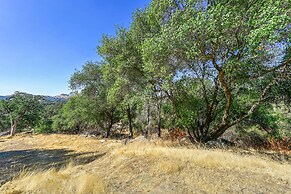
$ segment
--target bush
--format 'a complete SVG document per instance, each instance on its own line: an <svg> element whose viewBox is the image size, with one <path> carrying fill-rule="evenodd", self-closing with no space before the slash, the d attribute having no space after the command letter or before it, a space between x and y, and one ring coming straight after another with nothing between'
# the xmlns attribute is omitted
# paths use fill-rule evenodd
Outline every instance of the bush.
<svg viewBox="0 0 291 194"><path fill-rule="evenodd" d="M268 144L268 148L272 150L279 151L286 151L291 150L291 138L289 137L285 137L281 139L277 139L277 138L272 137L270 138L269 139Z"/></svg>
<svg viewBox="0 0 291 194"><path fill-rule="evenodd" d="M51 133L53 132L52 125L52 121L50 120L41 120L35 130L36 133Z"/></svg>

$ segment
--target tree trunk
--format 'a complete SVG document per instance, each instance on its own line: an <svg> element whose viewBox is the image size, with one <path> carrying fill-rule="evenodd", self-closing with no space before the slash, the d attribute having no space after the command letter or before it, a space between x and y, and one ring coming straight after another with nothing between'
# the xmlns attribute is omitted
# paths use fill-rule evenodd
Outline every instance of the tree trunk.
<svg viewBox="0 0 291 194"><path fill-rule="evenodd" d="M158 103L158 108L157 106L158 110L158 137L161 138L161 106L162 104L160 100Z"/></svg>
<svg viewBox="0 0 291 194"><path fill-rule="evenodd" d="M11 125L10 136L14 136L15 132L16 132L17 122L12 123L14 122L12 121L11 120Z"/></svg>
<svg viewBox="0 0 291 194"><path fill-rule="evenodd" d="M112 126L113 126L113 120L111 120L109 126L107 128L106 133L106 137L107 139L110 135Z"/></svg>
<svg viewBox="0 0 291 194"><path fill-rule="evenodd" d="M129 138L132 139L133 137L133 133L132 122L132 118L130 105L129 104L127 110L127 114L129 125L129 130L130 134Z"/></svg>
<svg viewBox="0 0 291 194"><path fill-rule="evenodd" d="M150 125L150 107L148 102L147 107L147 118L146 125L147 123L146 127L145 136L147 138L149 133Z"/></svg>
<svg viewBox="0 0 291 194"><path fill-rule="evenodd" d="M106 131L106 137L107 139L110 135L111 127L108 127Z"/></svg>

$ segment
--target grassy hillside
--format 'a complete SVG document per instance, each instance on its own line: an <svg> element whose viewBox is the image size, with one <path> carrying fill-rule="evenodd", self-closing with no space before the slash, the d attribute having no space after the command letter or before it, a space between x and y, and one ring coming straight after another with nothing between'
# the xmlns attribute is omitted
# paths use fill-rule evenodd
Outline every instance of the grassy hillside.
<svg viewBox="0 0 291 194"><path fill-rule="evenodd" d="M175 146L170 142L161 142L157 140L152 142L136 141L125 144L119 140L100 140L78 136L66 135L51 135L23 136L19 135L12 138L0 138L0 182L2 182L0 193L288 193L291 188L291 174L290 153L285 153L287 160L281 161L276 161L266 156L254 152L238 150L210 150L192 147L188 148Z"/></svg>

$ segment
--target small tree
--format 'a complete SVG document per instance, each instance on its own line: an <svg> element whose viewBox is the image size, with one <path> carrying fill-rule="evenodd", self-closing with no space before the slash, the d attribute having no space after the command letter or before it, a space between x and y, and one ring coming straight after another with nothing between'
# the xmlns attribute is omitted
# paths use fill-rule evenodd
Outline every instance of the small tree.
<svg viewBox="0 0 291 194"><path fill-rule="evenodd" d="M41 102L41 97L32 95L30 94L19 92L15 92L14 94L9 97L5 100L0 101L0 110L5 117L10 120L10 134L12 137L15 133L18 126L25 127L32 127L36 126L39 118L41 109L42 109Z"/></svg>
<svg viewBox="0 0 291 194"><path fill-rule="evenodd" d="M137 45L134 40L131 32L129 32L124 28L118 28L115 37L104 36L102 40L102 45L98 47L98 52L103 58L105 62L104 69L104 79L109 86L108 91L108 99L111 103L118 104L126 113L130 135L129 134L129 138L133 138L133 120L134 110L140 95L142 95L144 87L143 88L145 79L144 80L142 65L142 59L138 49Z"/></svg>
<svg viewBox="0 0 291 194"><path fill-rule="evenodd" d="M82 70L75 72L72 76L70 80L70 86L73 90L77 91L81 91L80 96L83 100L85 100L82 106L82 117L86 117L86 121L88 121L87 125L94 125L98 127L106 130L106 137L109 137L113 125L121 119L119 108L116 102L108 101L108 89L109 91L108 83L105 82L102 68L106 68L101 63L97 63L89 62L85 65L84 65Z"/></svg>

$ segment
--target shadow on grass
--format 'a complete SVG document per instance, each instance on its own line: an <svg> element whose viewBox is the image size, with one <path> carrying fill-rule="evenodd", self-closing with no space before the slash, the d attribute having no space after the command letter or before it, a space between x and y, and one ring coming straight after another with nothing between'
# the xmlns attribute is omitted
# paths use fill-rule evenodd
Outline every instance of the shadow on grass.
<svg viewBox="0 0 291 194"><path fill-rule="evenodd" d="M42 149L34 149L30 150L26 150L8 151L0 152L0 186L11 179L19 174L20 172L30 170L46 170L52 168L60 169L65 166L72 161L76 165L80 165L87 164L105 155L105 153L86 152L84 153L75 153L71 150L61 149L54 149L50 150Z"/></svg>

